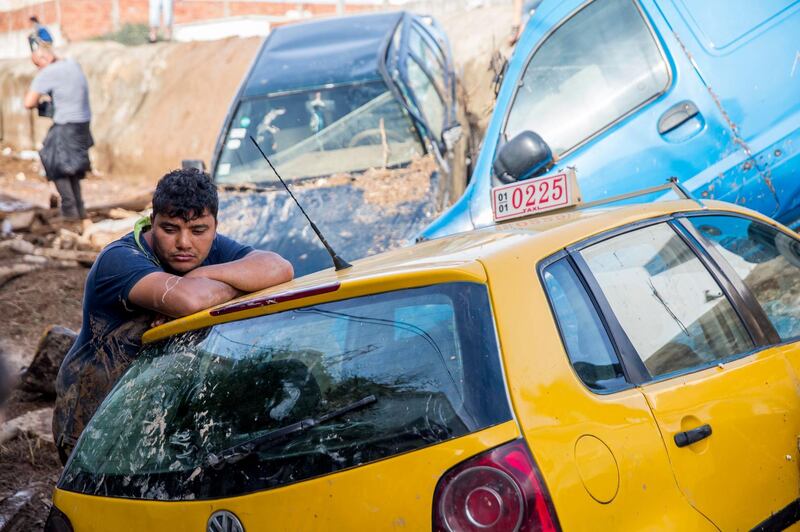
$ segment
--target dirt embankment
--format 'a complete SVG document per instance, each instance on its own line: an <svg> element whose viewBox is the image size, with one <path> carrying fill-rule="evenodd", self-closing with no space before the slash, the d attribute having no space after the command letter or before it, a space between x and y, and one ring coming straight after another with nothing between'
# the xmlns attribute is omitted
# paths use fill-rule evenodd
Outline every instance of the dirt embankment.
<svg viewBox="0 0 800 532"><path fill-rule="evenodd" d="M95 168L101 172L122 175L162 175L165 170L177 167L183 158L209 159L220 127L230 103L260 44L260 38L191 43L165 43L132 47L109 42L90 42L75 44L58 51L61 56L74 58L80 63L88 79L93 117L92 130L96 145L92 152ZM24 109L22 100L37 69L27 60L0 60L0 140L17 149L37 149L51 122Z"/></svg>
<svg viewBox="0 0 800 532"><path fill-rule="evenodd" d="M494 108L495 99L492 84L494 73L491 67L492 56L497 52L505 57L509 56L512 50L508 43L513 17L510 1L508 6L490 6L457 12L441 21L449 39L459 78L461 95L466 104L467 114L473 133L478 141L482 138Z"/></svg>

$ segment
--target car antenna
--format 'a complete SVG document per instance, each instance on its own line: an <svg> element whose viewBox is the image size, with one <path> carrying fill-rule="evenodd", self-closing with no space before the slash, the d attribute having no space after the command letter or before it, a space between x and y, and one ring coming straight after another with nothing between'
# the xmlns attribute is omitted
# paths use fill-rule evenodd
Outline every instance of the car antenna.
<svg viewBox="0 0 800 532"><path fill-rule="evenodd" d="M311 227L316 234L331 257L336 271L352 267L347 261L339 257L323 236L321 232L307 214L286 183L279 174L274 166L260 147L252 135L249 138L283 185L291 197L295 202L308 221Z"/></svg>

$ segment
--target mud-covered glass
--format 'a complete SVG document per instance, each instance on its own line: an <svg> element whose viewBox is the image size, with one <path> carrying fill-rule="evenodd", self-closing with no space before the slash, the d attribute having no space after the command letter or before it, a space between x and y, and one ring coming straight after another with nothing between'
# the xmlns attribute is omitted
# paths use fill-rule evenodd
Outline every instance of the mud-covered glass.
<svg viewBox="0 0 800 532"><path fill-rule="evenodd" d="M62 489L92 494L159 500L204 499L231 496L280 486L416 450L509 420L511 415L503 382L487 287L465 282L398 291L309 307L219 325L178 336L145 349L98 410L82 436L59 485Z"/></svg>
<svg viewBox="0 0 800 532"><path fill-rule="evenodd" d="M439 139L443 130L446 111L444 103L428 75L417 62L413 57L408 57L406 63L409 85L418 106L421 110L434 138Z"/></svg>
<svg viewBox="0 0 800 532"><path fill-rule="evenodd" d="M431 43L424 37L419 29L413 26L409 33L409 48L418 58L431 75L435 84L441 93L446 96L447 94L447 87L444 58L440 50Z"/></svg>
<svg viewBox="0 0 800 532"><path fill-rule="evenodd" d="M223 144L215 170L215 180L220 183L254 183L277 182L276 178L250 139L252 135L282 176L287 179L322 176L350 172L358 172L371 168L403 166L424 153L410 118L383 82L376 82L300 91L289 94L247 99L240 103L222 140Z"/></svg>
<svg viewBox="0 0 800 532"><path fill-rule="evenodd" d="M666 89L669 79L669 70L656 42L634 0L593 0L552 33L535 53L526 67L510 109L504 133L507 140L526 130L536 131L548 143L554 153L563 154Z"/></svg>
<svg viewBox="0 0 800 532"><path fill-rule="evenodd" d="M689 218L691 222L704 237L709 240L745 283L763 308L782 340L787 340L800 337L800 240L766 224L745 218L720 215Z"/></svg>
<svg viewBox="0 0 800 532"><path fill-rule="evenodd" d="M577 374L588 387L597 391L612 391L627 386L622 367L598 313L579 278L566 259L561 259L543 270L543 279L569 359Z"/></svg>
<svg viewBox="0 0 800 532"><path fill-rule="evenodd" d="M752 350L753 344L742 322L720 287L694 253L672 228L665 224L657 224L608 239L589 247L581 252L621 325L652 377L703 366Z"/></svg>

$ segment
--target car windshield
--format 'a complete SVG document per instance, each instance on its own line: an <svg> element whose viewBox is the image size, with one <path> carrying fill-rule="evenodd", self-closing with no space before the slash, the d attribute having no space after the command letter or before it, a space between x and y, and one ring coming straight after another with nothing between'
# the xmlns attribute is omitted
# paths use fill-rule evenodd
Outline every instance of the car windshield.
<svg viewBox="0 0 800 532"><path fill-rule="evenodd" d="M231 496L288 484L436 444L511 419L501 371L495 331L486 286L469 283L452 283L373 295L221 324L181 335L145 348L98 410L82 436L58 485L63 489L90 494L158 500L186 500Z"/></svg>
<svg viewBox="0 0 800 532"><path fill-rule="evenodd" d="M338 86L245 100L240 103L226 133L214 176L218 183L267 183L278 181L249 138L254 137L284 179L322 176L340 173L360 172L367 169L402 166L423 154L423 147L408 115L382 81Z"/></svg>

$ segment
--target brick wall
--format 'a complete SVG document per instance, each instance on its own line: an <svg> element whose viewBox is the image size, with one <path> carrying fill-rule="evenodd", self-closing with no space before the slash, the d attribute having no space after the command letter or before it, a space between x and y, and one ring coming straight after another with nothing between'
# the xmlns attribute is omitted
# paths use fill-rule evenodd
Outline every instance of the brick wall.
<svg viewBox="0 0 800 532"><path fill-rule="evenodd" d="M13 10L0 12L0 33L30 29L29 16L36 15L44 25L60 24L63 37L69 41L83 40L114 31L113 4L118 3L119 24L146 24L148 20L148 0L41 0L40 2ZM328 15L336 13L336 5L331 3L300 2L294 1L281 2L269 0L174 0L174 16L176 24L222 18L228 16L261 15L281 17L291 10L304 10L316 15ZM346 11L353 12L375 9L367 4L346 5Z"/></svg>

